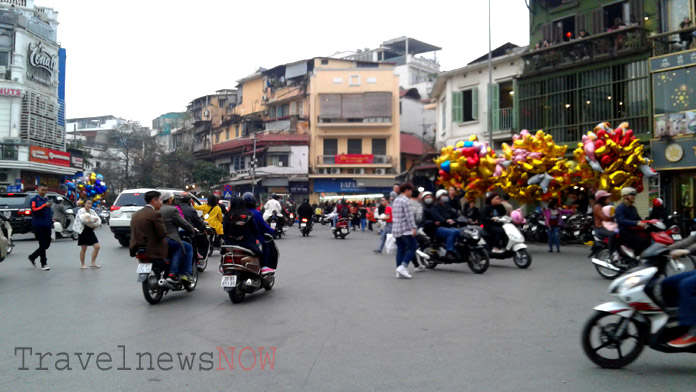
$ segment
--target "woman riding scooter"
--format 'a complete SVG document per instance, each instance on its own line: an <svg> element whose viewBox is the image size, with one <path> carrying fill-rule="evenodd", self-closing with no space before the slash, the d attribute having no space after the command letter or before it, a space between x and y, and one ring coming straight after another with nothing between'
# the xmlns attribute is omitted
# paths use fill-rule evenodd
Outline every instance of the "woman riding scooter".
<svg viewBox="0 0 696 392"><path fill-rule="evenodd" d="M502 200L499 194L491 191L486 198L486 204L481 215L481 219L483 224L484 230L489 234L494 252L500 252L503 247L504 249L505 234L501 223L494 219L497 217L503 217L507 215L506 209L502 204Z"/></svg>

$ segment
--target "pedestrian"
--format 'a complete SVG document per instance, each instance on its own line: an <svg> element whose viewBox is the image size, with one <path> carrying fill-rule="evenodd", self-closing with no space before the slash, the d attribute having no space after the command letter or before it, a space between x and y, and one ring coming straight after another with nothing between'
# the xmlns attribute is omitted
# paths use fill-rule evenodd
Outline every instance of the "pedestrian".
<svg viewBox="0 0 696 392"><path fill-rule="evenodd" d="M413 192L413 186L409 181L400 186L399 196L395 200L392 207L393 215L392 234L396 240L397 247L396 258L396 278L412 278L408 270L408 266L415 254L417 247L416 237L417 232L417 228L412 210L410 198Z"/></svg>
<svg viewBox="0 0 696 392"><path fill-rule="evenodd" d="M548 204L547 208L543 212L546 221L548 238L549 248L549 252L553 252L553 245L556 245L557 252L560 252L560 237L559 233L564 224L562 217L565 214L571 214L573 211L558 208L558 203L557 199L552 199Z"/></svg>
<svg viewBox="0 0 696 392"><path fill-rule="evenodd" d="M358 212L359 216L361 231L364 233L367 225L367 208L364 204L360 204Z"/></svg>
<svg viewBox="0 0 696 392"><path fill-rule="evenodd" d="M379 215L380 220L384 220L386 223L385 227L382 229L381 234L380 243L378 247L373 253L381 254L388 234L390 234L392 230L392 221L393 223L392 214L392 207L388 203L387 199L383 197L381 200L381 206L384 208L384 212Z"/></svg>
<svg viewBox="0 0 696 392"><path fill-rule="evenodd" d="M421 193L419 189L414 189L410 198L411 210L414 216L414 220L417 227L419 228L422 226L423 218L423 205L419 198ZM425 270L425 266L421 265L418 260L414 251L414 255L411 261L416 269L414 271L419 272Z"/></svg>
<svg viewBox="0 0 696 392"><path fill-rule="evenodd" d="M368 202L367 207L367 212L366 216L368 223L368 231L373 231L373 223L377 222L376 221L375 214L376 207L375 209L373 202Z"/></svg>
<svg viewBox="0 0 696 392"><path fill-rule="evenodd" d="M80 255L81 269L89 269L85 264L85 256L88 247L93 246L90 268L101 268L101 265L96 264L96 260L100 249L100 245L94 230L101 226L101 219L92 208L93 204L92 200L87 199L84 203L84 206L78 210L72 229L75 232L79 234L77 245L81 247Z"/></svg>
<svg viewBox="0 0 696 392"><path fill-rule="evenodd" d="M38 188L38 194L31 199L32 223L32 227L35 237L38 242L38 247L28 258L32 266L36 267L35 259L40 257L41 269L45 271L51 270L47 263L46 250L50 247L51 241L51 233L53 221L52 218L52 204L45 196L47 192L47 186L41 183Z"/></svg>

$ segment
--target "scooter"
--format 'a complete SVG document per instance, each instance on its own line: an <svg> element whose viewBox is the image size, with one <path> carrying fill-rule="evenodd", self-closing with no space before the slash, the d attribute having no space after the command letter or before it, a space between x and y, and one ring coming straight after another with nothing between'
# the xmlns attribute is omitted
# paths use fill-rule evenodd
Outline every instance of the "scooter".
<svg viewBox="0 0 696 392"><path fill-rule="evenodd" d="M594 240L589 257L599 275L606 279L613 279L627 271L640 265L639 255L636 255L634 250L626 245L620 245L618 251L620 256L620 260L613 260L608 247L608 238L602 238L593 231ZM647 227L644 233L649 234L650 239L646 238L646 241L652 241L666 246L682 239L679 228L675 225L667 229L664 223L658 220L646 220ZM687 259L696 266L696 260L687 255Z"/></svg>
<svg viewBox="0 0 696 392"><path fill-rule="evenodd" d="M146 254L146 248L139 248L135 256L139 263L137 268L138 282L142 282L142 288L143 294L147 302L151 304L155 304L159 303L164 295L171 291L184 291L191 292L196 288L198 279L198 268L192 268L192 272L193 280L190 282L182 279L174 283L167 282L166 278L169 274L170 264L169 260L159 259L150 259Z"/></svg>
<svg viewBox="0 0 696 392"><path fill-rule="evenodd" d="M212 255L215 250L219 251L221 250L220 246L221 240L219 240L218 235L216 231L207 221L209 215L205 214L203 217L205 226L205 234L208 240L208 247L207 256L213 256ZM207 257L206 258L207 263Z"/></svg>
<svg viewBox="0 0 696 392"><path fill-rule="evenodd" d="M419 263L430 269L434 269L439 264L467 263L472 272L479 274L483 274L488 268L490 263L490 259L487 252L483 246L479 245L480 237L479 230L474 226L460 227L459 238L455 244L455 248L459 257L455 260L451 259L447 257L447 252L442 242L436 238L433 240L420 228L417 233L418 248L416 252L416 256Z"/></svg>
<svg viewBox="0 0 696 392"><path fill-rule="evenodd" d="M331 228L331 231L335 238L345 239L350 232L349 227L349 219L344 217L337 220L336 226Z"/></svg>
<svg viewBox="0 0 696 392"><path fill-rule="evenodd" d="M285 232L285 225L284 219L282 215L279 216L276 211L273 211L271 216L268 219L269 226L275 230L274 239L280 239Z"/></svg>
<svg viewBox="0 0 696 392"><path fill-rule="evenodd" d="M618 300L605 303L595 307L595 312L584 326L581 339L583 350L591 361L604 368L618 369L628 365L636 360L646 345L654 350L666 353L696 353L696 346L681 348L670 347L667 343L686 333L689 327L679 325L678 318L677 298L669 298L663 295L661 283L665 275L671 271L682 271L685 267L668 256L669 251L661 244L655 243L644 251L642 255L647 261L644 265L614 280L609 287L609 293Z"/></svg>
<svg viewBox="0 0 696 392"><path fill-rule="evenodd" d="M490 239L490 235L484 231L479 243L485 247L488 252L490 258L495 259L507 259L512 257L516 266L521 269L526 269L532 264L532 257L528 252L524 237L516 225L512 222L512 218L508 216L493 218L502 223L502 227L506 235L505 244L503 250L494 251Z"/></svg>
<svg viewBox="0 0 696 392"><path fill-rule="evenodd" d="M287 227L292 227L294 223L295 219L295 214L291 212L288 213Z"/></svg>
<svg viewBox="0 0 696 392"><path fill-rule="evenodd" d="M300 221L299 225L299 229L303 237L308 236L309 236L309 234L312 230L313 223L308 219L306 218L301 218Z"/></svg>
<svg viewBox="0 0 696 392"><path fill-rule="evenodd" d="M233 245L223 245L223 255L220 262L219 269L222 275L221 286L228 294L230 299L233 303L239 303L243 301L246 295L262 289L269 290L273 288L275 280L275 272L261 274L261 267L259 258L254 252L244 247ZM276 265L279 252L272 236L265 233L266 245L271 247L271 257L275 257Z"/></svg>
<svg viewBox="0 0 696 392"><path fill-rule="evenodd" d="M547 230L544 217L541 213L534 212L526 216L525 222L522 228L522 232L526 241L533 242L547 242Z"/></svg>
<svg viewBox="0 0 696 392"><path fill-rule="evenodd" d="M67 237L71 237L73 240L77 240L80 234L72 230L73 223L75 219L75 210L71 208L65 210L66 221L66 225L64 228L60 222L54 219L53 224L53 229L55 233L56 239L61 238Z"/></svg>
<svg viewBox="0 0 696 392"><path fill-rule="evenodd" d="M14 248L14 244L12 240L12 236L13 232L12 227L9 220L4 215L0 214L0 229L2 232L2 236L0 236L0 263L4 260L6 256L10 254Z"/></svg>

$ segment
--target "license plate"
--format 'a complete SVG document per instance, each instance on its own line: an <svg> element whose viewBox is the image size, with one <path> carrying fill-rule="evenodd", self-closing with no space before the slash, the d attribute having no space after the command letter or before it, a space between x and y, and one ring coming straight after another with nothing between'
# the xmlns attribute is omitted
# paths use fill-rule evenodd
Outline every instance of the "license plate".
<svg viewBox="0 0 696 392"><path fill-rule="evenodd" d="M579 236L580 232L581 231L575 231L574 234L575 236Z"/></svg>
<svg viewBox="0 0 696 392"><path fill-rule="evenodd" d="M151 272L152 268L152 264L150 263L140 263L138 264L137 273L140 274L147 274Z"/></svg>
<svg viewBox="0 0 696 392"><path fill-rule="evenodd" d="M672 238L676 241L678 241L682 240L682 236L679 234L672 234Z"/></svg>
<svg viewBox="0 0 696 392"><path fill-rule="evenodd" d="M300 226L301 228L305 228L307 224L305 223L301 223Z"/></svg>
<svg viewBox="0 0 696 392"><path fill-rule="evenodd" d="M270 226L271 226L271 228L275 229L276 227L276 223L274 222L272 222Z"/></svg>
<svg viewBox="0 0 696 392"><path fill-rule="evenodd" d="M226 276L222 276L221 285L221 287L225 288L232 287L236 287L237 280L237 276L235 275L224 275Z"/></svg>
<svg viewBox="0 0 696 392"><path fill-rule="evenodd" d="M341 230L343 233L348 233L348 229L344 228Z"/></svg>

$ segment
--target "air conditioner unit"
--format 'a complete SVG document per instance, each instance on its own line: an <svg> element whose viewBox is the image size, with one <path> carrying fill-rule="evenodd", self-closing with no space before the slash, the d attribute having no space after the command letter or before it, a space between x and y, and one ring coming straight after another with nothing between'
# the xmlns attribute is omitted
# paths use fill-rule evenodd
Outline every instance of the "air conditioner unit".
<svg viewBox="0 0 696 392"><path fill-rule="evenodd" d="M278 161L277 166L282 167L283 167L283 163L282 161Z"/></svg>
<svg viewBox="0 0 696 392"><path fill-rule="evenodd" d="M379 168L377 169L375 169L374 172L375 175L384 175L385 173L385 169Z"/></svg>
<svg viewBox="0 0 696 392"><path fill-rule="evenodd" d="M339 168L330 168L330 174L341 174L341 169Z"/></svg>
<svg viewBox="0 0 696 392"><path fill-rule="evenodd" d="M363 168L356 168L352 169L352 174L365 174L365 169Z"/></svg>
<svg viewBox="0 0 696 392"><path fill-rule="evenodd" d="M317 174L328 174L326 168L318 168L317 170Z"/></svg>
<svg viewBox="0 0 696 392"><path fill-rule="evenodd" d="M267 102L269 99L267 95L263 95L262 97L262 101L264 102Z"/></svg>

